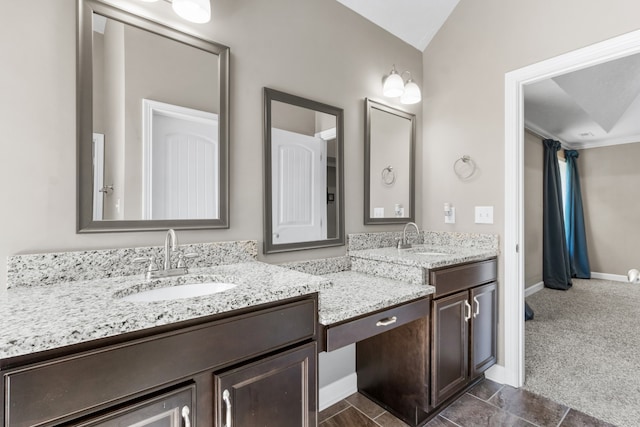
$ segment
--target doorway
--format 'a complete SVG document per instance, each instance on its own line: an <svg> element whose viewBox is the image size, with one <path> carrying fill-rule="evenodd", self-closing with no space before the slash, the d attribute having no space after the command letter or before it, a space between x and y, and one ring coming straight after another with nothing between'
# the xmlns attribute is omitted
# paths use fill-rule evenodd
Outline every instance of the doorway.
<svg viewBox="0 0 640 427"><path fill-rule="evenodd" d="M505 77L505 190L504 271L504 309L503 313L504 325L504 365L491 370L488 375L491 379L520 388L524 383L524 249L524 203L523 185L524 181L524 93L522 86L640 52L640 31L635 31L630 33L507 73Z"/></svg>

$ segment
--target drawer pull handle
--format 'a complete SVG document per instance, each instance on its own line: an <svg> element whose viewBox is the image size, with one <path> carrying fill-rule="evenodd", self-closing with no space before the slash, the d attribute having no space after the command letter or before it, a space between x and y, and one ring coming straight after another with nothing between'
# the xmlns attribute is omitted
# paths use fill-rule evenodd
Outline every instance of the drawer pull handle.
<svg viewBox="0 0 640 427"><path fill-rule="evenodd" d="M224 426L222 427L232 427L231 405L230 393L226 388L223 392L223 396L222 396L225 403L226 409L226 422Z"/></svg>
<svg viewBox="0 0 640 427"><path fill-rule="evenodd" d="M184 426L187 427L191 427L190 418L190 410L188 406L184 406L182 409L181 414L184 421Z"/></svg>
<svg viewBox="0 0 640 427"><path fill-rule="evenodd" d="M380 320L376 323L376 326L387 326L392 324L396 322L397 321L397 317L395 316L392 317Z"/></svg>
<svg viewBox="0 0 640 427"><path fill-rule="evenodd" d="M480 311L480 305L478 300L477 297L474 297L473 299L476 305L476 309L473 315L473 316L475 319L478 314L479 316Z"/></svg>
<svg viewBox="0 0 640 427"><path fill-rule="evenodd" d="M469 322L468 321L471 317L472 310L471 306L468 302L467 300L464 301L465 307L465 313L464 318L465 322Z"/></svg>

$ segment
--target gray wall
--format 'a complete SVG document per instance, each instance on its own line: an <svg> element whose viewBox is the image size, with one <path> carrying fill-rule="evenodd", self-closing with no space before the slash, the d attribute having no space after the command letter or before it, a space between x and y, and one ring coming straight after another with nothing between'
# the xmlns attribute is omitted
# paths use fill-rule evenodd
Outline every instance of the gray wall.
<svg viewBox="0 0 640 427"><path fill-rule="evenodd" d="M174 15L165 1L149 4L129 0L118 2L190 32L231 47L230 230L179 231L180 241L184 243L263 238L262 209L262 163L262 88L266 86L343 108L345 112L345 203L347 232L398 230L397 226L363 226L364 97L383 100L381 92L382 79L394 63L401 70L409 69L421 87L422 63L421 53L333 0L302 1L292 0L215 0L212 21L206 25L186 24ZM14 254L64 250L161 245L164 232L111 233L76 235L75 99L76 0L33 0L28 2L6 2L0 21L0 50L3 55L3 65L0 69L0 127L3 131L0 153L3 208L0 212L0 222L5 227L0 244L0 288L4 288L6 280L6 256ZM273 262L344 255L345 247L337 247L263 256L259 258ZM400 107L421 117L421 105ZM422 203L422 190L418 184L417 193L418 217ZM417 152L421 156L421 139L419 135Z"/></svg>
<svg viewBox="0 0 640 427"><path fill-rule="evenodd" d="M640 253L637 246L640 241L640 226L638 213L640 212L640 200L638 189L640 182L640 169L637 164L640 157L640 142L615 146L588 149L579 151L578 168L580 175L587 232L587 241L591 271L625 276L630 268L640 268Z"/></svg>
<svg viewBox="0 0 640 427"><path fill-rule="evenodd" d="M461 0L444 25L423 53L423 131L424 150L422 154L423 188L421 195L423 199L422 223L428 229L499 233L503 243L504 214L504 95L505 73L640 28L640 2L633 0L613 0L605 2L574 0L561 1L543 0L526 2L499 0ZM460 182L452 172L453 161L466 153L476 161L479 170L476 179ZM474 224L473 207L477 205L491 205L495 207L493 225ZM456 225L443 224L442 203L449 201L456 207ZM499 362L502 361L504 324L499 323ZM504 285L503 256L499 258L499 284ZM500 290L500 307L505 306Z"/></svg>
<svg viewBox="0 0 640 427"><path fill-rule="evenodd" d="M542 244L543 226L543 146L540 138L525 131L524 150L524 227L525 287L531 286L542 281L542 266L543 248Z"/></svg>

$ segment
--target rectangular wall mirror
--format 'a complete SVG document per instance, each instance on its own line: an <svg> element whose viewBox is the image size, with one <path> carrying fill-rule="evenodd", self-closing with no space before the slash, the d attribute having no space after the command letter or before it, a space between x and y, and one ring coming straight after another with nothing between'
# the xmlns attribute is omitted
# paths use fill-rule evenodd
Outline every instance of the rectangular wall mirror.
<svg viewBox="0 0 640 427"><path fill-rule="evenodd" d="M414 164L415 130L415 115L380 103L369 99L365 99L365 159L364 224L381 224L404 223L415 220L415 177Z"/></svg>
<svg viewBox="0 0 640 427"><path fill-rule="evenodd" d="M340 245L344 244L343 174L343 110L338 108L271 89L264 88L264 151L265 165L264 252L269 253Z"/></svg>
<svg viewBox="0 0 640 427"><path fill-rule="evenodd" d="M201 228L229 228L228 197L229 49L222 45L195 37L93 0L78 0L78 84L77 88L78 218L78 232L93 232Z"/></svg>

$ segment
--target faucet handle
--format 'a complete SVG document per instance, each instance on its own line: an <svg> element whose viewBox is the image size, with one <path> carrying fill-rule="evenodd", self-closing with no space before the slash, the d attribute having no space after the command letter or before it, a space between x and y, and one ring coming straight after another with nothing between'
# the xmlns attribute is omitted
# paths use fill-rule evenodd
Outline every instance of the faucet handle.
<svg viewBox="0 0 640 427"><path fill-rule="evenodd" d="M149 257L139 257L134 259L133 262L136 263L148 263L147 270L147 272L156 271L160 270L159 269L155 260L155 257L151 256Z"/></svg>
<svg viewBox="0 0 640 427"><path fill-rule="evenodd" d="M178 259L177 268L186 268L186 259L191 259L199 257L199 254L195 253L189 253L183 254L185 253L180 252L178 256Z"/></svg>

